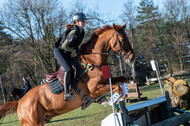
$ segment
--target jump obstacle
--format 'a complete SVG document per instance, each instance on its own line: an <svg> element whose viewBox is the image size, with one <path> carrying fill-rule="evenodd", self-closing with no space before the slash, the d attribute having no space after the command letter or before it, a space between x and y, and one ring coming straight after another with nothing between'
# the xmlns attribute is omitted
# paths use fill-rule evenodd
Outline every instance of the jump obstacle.
<svg viewBox="0 0 190 126"><path fill-rule="evenodd" d="M135 81L130 81L130 83L128 85L128 99L127 97L126 102L130 103L134 102L147 100L147 97L141 97L142 93L143 92L140 92L139 88L138 83L133 82Z"/></svg>
<svg viewBox="0 0 190 126"><path fill-rule="evenodd" d="M122 102L119 102L120 111L118 111L115 115L113 113L111 114L103 120L102 121L102 125L100 126L108 126L105 124L109 124L109 126L179 126L180 124L184 124L185 126L189 126L188 120L189 122L190 120L190 112L188 112L178 109L172 108L172 105L169 97L169 93L165 91L165 95L160 97L134 104L133 105L125 106L125 102L121 101ZM118 118L116 125L113 122L113 116L116 116L114 117ZM175 114L177 113L178 115Z"/></svg>
<svg viewBox="0 0 190 126"><path fill-rule="evenodd" d="M153 126L179 126L180 124L184 124L184 126L188 126L190 125L188 121L190 121L190 112L183 111L179 109L172 108L172 105L171 100L169 96L169 92L167 91L166 91L164 96L160 96L160 97L149 100L143 102L130 105L126 107L125 101L123 100L119 101L119 96L114 99L114 95L112 95L112 92L111 88L110 88L111 91L111 99L112 103L113 113L108 116L104 119L102 120L101 125L102 126ZM125 93L127 93L130 97L134 97L140 98L140 90L139 92L138 87L136 84L136 94L130 96L128 92L128 90L133 86L129 87L130 84L124 84L125 88ZM109 78L110 82L110 86L111 87L111 78L110 70L108 70L107 78ZM161 92L163 92L162 87L159 88L161 88ZM116 104L118 100L119 104ZM178 115L174 114L178 112Z"/></svg>

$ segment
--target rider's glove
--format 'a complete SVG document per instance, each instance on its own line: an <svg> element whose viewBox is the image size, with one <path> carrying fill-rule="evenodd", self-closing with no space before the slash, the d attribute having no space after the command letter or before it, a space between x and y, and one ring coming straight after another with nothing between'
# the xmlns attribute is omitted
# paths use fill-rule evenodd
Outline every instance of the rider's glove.
<svg viewBox="0 0 190 126"><path fill-rule="evenodd" d="M82 55L81 51L79 49L75 49L74 53L79 54L77 55Z"/></svg>

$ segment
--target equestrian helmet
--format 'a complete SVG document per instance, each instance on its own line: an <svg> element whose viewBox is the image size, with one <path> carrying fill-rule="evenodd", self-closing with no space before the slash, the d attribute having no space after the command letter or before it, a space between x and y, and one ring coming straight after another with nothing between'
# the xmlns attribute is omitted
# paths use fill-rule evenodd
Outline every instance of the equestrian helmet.
<svg viewBox="0 0 190 126"><path fill-rule="evenodd" d="M24 75L23 77L24 81L26 78Z"/></svg>
<svg viewBox="0 0 190 126"><path fill-rule="evenodd" d="M72 20L73 18L73 22L76 21L84 20L88 20L85 15L85 14L81 12L77 12L79 13L74 14Z"/></svg>

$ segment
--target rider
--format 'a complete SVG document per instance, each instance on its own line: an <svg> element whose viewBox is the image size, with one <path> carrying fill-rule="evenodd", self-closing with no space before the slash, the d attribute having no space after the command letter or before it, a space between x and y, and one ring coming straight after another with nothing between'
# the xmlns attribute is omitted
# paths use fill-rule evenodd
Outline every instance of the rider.
<svg viewBox="0 0 190 126"><path fill-rule="evenodd" d="M23 76L24 85L23 90L23 95L24 95L32 88L29 82L26 78L27 77Z"/></svg>
<svg viewBox="0 0 190 126"><path fill-rule="evenodd" d="M83 27L85 26L85 20L87 20L86 15L80 12L75 14L74 15L72 19L73 20L73 24L68 24L66 25L66 29L62 36L61 36L55 44L54 53L55 57L61 66L65 69L64 78L63 77L64 83L64 101L75 98L71 90L71 85L70 80L71 74L73 70L71 64L71 59L76 56L81 55L81 51L79 50L79 46L81 43L84 37L85 32L84 31Z"/></svg>

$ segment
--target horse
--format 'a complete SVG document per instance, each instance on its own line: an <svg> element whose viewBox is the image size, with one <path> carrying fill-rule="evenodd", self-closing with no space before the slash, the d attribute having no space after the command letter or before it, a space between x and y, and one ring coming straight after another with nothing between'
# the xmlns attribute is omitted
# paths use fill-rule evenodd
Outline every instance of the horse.
<svg viewBox="0 0 190 126"><path fill-rule="evenodd" d="M14 88L10 93L10 96L14 99L12 100L16 100L15 101L22 98L23 96L23 89Z"/></svg>
<svg viewBox="0 0 190 126"><path fill-rule="evenodd" d="M94 31L94 32L90 39L83 45L82 45L81 49L84 54L80 56L81 61L86 64L90 64L94 67L87 72L82 77L78 83L77 87L81 90L80 91L72 89L72 91L74 94L74 99L70 100L64 101L64 92L55 95L51 92L47 82L34 88L27 92L27 94L23 96L20 100L16 101L8 102L0 106L0 117L4 117L5 115L17 110L17 114L19 119L22 126L44 126L45 121L44 121L47 116L51 118L55 117L55 116L63 114L78 108L82 106L84 101L83 96L87 96L89 98L95 99L105 94L109 93L110 90L109 79L103 77L103 73L100 66L108 65L108 61L109 51L112 50L116 53L119 54L125 58L126 63L131 63L135 57L134 52L129 42L129 40L125 31L126 23L122 26L113 24L113 27L106 25ZM122 86L118 83L127 82L125 77L112 77L112 87L113 91L118 92L116 93L122 94ZM80 94L84 94L81 96Z"/></svg>

